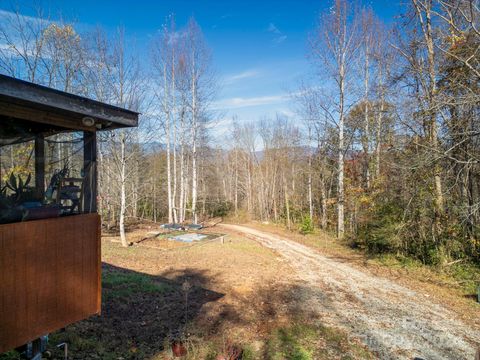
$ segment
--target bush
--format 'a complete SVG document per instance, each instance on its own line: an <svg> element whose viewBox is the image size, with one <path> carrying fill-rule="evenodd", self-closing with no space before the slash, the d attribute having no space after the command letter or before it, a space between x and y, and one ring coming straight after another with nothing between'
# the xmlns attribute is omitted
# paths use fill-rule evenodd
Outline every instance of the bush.
<svg viewBox="0 0 480 360"><path fill-rule="evenodd" d="M401 209L395 204L384 204L386 205L379 206L375 209L370 221L359 227L359 231L357 236L354 240L354 245L363 248L369 253L373 254L392 253L398 252L402 247L401 237L399 232L402 226Z"/></svg>
<svg viewBox="0 0 480 360"><path fill-rule="evenodd" d="M314 229L313 222L310 216L307 216L303 217L302 223L300 227L300 232L304 235L313 233Z"/></svg>
<svg viewBox="0 0 480 360"><path fill-rule="evenodd" d="M205 208L206 214L211 217L213 218L218 217L224 217L228 215L232 210L233 206L233 204L227 201L220 202L212 201L207 201Z"/></svg>

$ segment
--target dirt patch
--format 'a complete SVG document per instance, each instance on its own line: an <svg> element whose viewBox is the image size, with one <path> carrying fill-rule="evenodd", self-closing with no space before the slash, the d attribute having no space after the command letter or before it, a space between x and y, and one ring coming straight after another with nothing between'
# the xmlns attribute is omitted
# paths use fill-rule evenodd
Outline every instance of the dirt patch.
<svg viewBox="0 0 480 360"><path fill-rule="evenodd" d="M102 314L69 327L64 334L60 333L55 335L54 339L64 338L73 345L71 349L73 358L108 358L114 355L118 356L142 359L155 354L164 349L165 344L179 336L187 324L198 315L201 309L206 303L219 300L225 295L208 289L201 286L207 281L200 271L185 271L170 279L160 276L147 275L127 269L104 263L102 268L103 274L103 295ZM87 339L86 344L78 346L80 342L75 339ZM94 334L99 339L97 343L90 337ZM185 289L185 282L189 283L188 289Z"/></svg>
<svg viewBox="0 0 480 360"><path fill-rule="evenodd" d="M232 349L240 348L244 353L244 359L274 359L304 355L317 359L339 358L347 353L352 358L371 358L370 353L363 347L350 339L341 331L325 325L319 316L303 305L304 294L310 291L295 275L290 265L274 252L243 236L229 235L224 243L216 242L165 250L134 246L122 248L115 237L106 237L102 240L103 266L103 291L102 314L69 326L66 330L51 335L50 348L54 358L61 358L61 352L53 345L66 341L69 345L70 359L172 359L170 344L172 339L182 338L188 350L187 359L214 359L219 354L226 354ZM318 341L305 343L302 339L294 334L301 328L303 333L314 334ZM136 234L140 237L150 229L136 229L127 234L130 238ZM218 233L218 228L205 231Z"/></svg>

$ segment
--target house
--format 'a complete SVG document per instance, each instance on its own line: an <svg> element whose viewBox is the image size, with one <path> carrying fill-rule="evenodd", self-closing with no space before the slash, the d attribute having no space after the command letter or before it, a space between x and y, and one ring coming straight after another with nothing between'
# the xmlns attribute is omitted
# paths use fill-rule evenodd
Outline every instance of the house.
<svg viewBox="0 0 480 360"><path fill-rule="evenodd" d="M5 76L0 75L0 152L16 144L31 143L32 172L26 177L0 173L0 219L0 354L35 340L44 335L100 312L101 302L100 217L97 213L97 133L101 131L138 126L138 113L82 97ZM75 175L72 171L46 169L47 147L61 133L69 139L75 139L77 146Z"/></svg>

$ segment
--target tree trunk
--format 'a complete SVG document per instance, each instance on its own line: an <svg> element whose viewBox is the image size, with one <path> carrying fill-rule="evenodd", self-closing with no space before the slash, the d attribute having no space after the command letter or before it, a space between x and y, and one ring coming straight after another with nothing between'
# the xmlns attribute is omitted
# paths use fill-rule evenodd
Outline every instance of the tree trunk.
<svg viewBox="0 0 480 360"><path fill-rule="evenodd" d="M312 162L311 155L309 155L309 162L308 167L309 165L308 180L308 195L309 211L309 215L311 220L313 221L313 210L314 212L313 205L312 185Z"/></svg>
<svg viewBox="0 0 480 360"><path fill-rule="evenodd" d="M197 77L195 69L195 52L192 57L193 58L192 71L192 131L192 206L191 210L192 210L193 223L197 223L198 219L197 218L196 208L197 198L197 96L196 77Z"/></svg>
<svg viewBox="0 0 480 360"><path fill-rule="evenodd" d="M375 178L378 179L380 175L380 166L381 144L381 131L383 124L384 100L383 89L382 91L381 89L382 93L380 100L380 109L379 113L377 117L376 130L376 137L375 160Z"/></svg>
<svg viewBox="0 0 480 360"><path fill-rule="evenodd" d="M170 113L168 110L168 93L167 78L167 74L166 63L164 66L164 105L166 117L166 130L167 164L167 186L168 208L168 223L173 223L173 214L172 191L171 166L171 154L170 131L170 126L171 120Z"/></svg>
<svg viewBox="0 0 480 360"><path fill-rule="evenodd" d="M171 110L172 114L173 138L173 149L172 147L173 155L173 183L172 200L173 220L174 224L179 222L178 213L176 206L177 190L177 177L178 179L177 170L177 129L176 120L175 115L176 117L175 98L175 82L174 84L175 72L172 64L172 102L173 102Z"/></svg>
<svg viewBox="0 0 480 360"><path fill-rule="evenodd" d="M325 186L325 179L323 175L322 174L320 181L320 185L321 205L321 226L324 231L327 227L327 219L328 221L327 214L327 196Z"/></svg>
<svg viewBox="0 0 480 360"><path fill-rule="evenodd" d="M341 240L344 236L344 74L345 72L343 62L340 66L340 80L339 93L340 101L339 105L338 142L338 171L337 190L338 194L337 215L337 237Z"/></svg>
<svg viewBox="0 0 480 360"><path fill-rule="evenodd" d="M238 149L235 149L235 175L234 194L234 200L235 216L238 216Z"/></svg>
<svg viewBox="0 0 480 360"><path fill-rule="evenodd" d="M428 108L428 121L427 128L430 145L435 158L437 156L439 148L438 143L438 130L437 121L436 98L437 92L434 44L431 15L432 11L432 0L427 0L421 4L419 0L413 0L414 5L421 25L423 34L427 48L428 62L428 75L429 79L427 92ZM441 168L438 163L438 160L434 160L433 167L434 191L435 221L437 228L441 226L440 219L444 211L444 204L441 177Z"/></svg>
<svg viewBox="0 0 480 360"><path fill-rule="evenodd" d="M120 160L121 162L120 186L121 196L120 213L119 222L121 243L123 247L128 247L128 243L126 238L125 229L125 223L126 201L126 164L125 147L126 137L123 131L120 136L121 156Z"/></svg>
<svg viewBox="0 0 480 360"><path fill-rule="evenodd" d="M287 185L284 174L283 176L284 190L284 196L286 211L287 228L290 230L291 229L290 214L290 210Z"/></svg>
<svg viewBox="0 0 480 360"><path fill-rule="evenodd" d="M368 41L369 43L368 35L366 35L365 44L365 50L364 89L364 134L363 139L364 161L364 167L365 185L366 189L370 189L370 179L369 142L369 84L369 48Z"/></svg>
<svg viewBox="0 0 480 360"><path fill-rule="evenodd" d="M431 140L433 151L437 154L439 149L438 142L438 129L436 117L437 113L435 109L436 105L435 103L437 90L436 83L436 77L433 38L431 24L431 15L429 10L426 14L427 20L427 37L428 59L429 65L430 87L430 110L429 108L431 119ZM438 163L438 161L434 161L434 173L435 195L435 204L438 221L438 224L444 211L444 204L441 177L441 168Z"/></svg>
<svg viewBox="0 0 480 360"><path fill-rule="evenodd" d="M180 133L181 131L180 157L180 187L179 212L179 217L178 219L179 223L183 223L184 217L183 218L185 203L184 204L185 190L185 169L184 171L185 166L184 145L184 116L183 111L180 118L181 124Z"/></svg>

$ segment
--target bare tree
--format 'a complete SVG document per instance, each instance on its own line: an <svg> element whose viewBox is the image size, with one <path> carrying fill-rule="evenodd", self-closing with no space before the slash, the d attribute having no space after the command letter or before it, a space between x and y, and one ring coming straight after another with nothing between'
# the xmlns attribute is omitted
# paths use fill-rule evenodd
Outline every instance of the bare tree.
<svg viewBox="0 0 480 360"><path fill-rule="evenodd" d="M345 151L344 124L347 107L347 88L358 50L361 42L359 36L359 22L349 2L345 0L336 0L334 7L322 16L318 26L311 40L311 49L313 57L319 66L324 66L328 69L330 77L334 80L334 86L336 86L335 107L331 113L331 119L336 123L338 132L338 166L337 189L337 236L342 239L345 231L344 224L344 159Z"/></svg>
<svg viewBox="0 0 480 360"><path fill-rule="evenodd" d="M46 39L45 35L45 31L49 23L48 18L44 16L43 11L37 8L35 17L28 17L21 14L19 6L11 12L4 15L0 26L0 42L3 46L0 47L0 68L5 73L11 76L20 78L37 83L42 83L42 68L44 56L44 51Z"/></svg>
<svg viewBox="0 0 480 360"><path fill-rule="evenodd" d="M435 50L433 29L432 28L432 6L433 0L412 0L412 1L424 40L424 46L426 47L427 59L427 64L426 69L418 69L421 71L426 70L426 76L422 76L421 82L426 100L426 109L425 126L432 151L437 153L439 152L437 114L436 106L437 98L437 64ZM437 161L434 161L433 168L433 172L435 192L435 208L437 220L436 221L438 227L440 219L444 211L444 204L442 188L441 174L441 170Z"/></svg>
<svg viewBox="0 0 480 360"><path fill-rule="evenodd" d="M142 103L145 86L141 73L140 65L134 56L126 53L126 44L124 30L120 28L110 45L102 31L97 31L92 41L94 46L91 50L98 54L98 62L90 62L89 73L90 78L95 79L94 91L101 100L126 108L139 111ZM112 174L117 181L119 186L120 203L119 210L119 223L122 246L128 246L125 233L125 220L127 208L127 181L132 175L135 168L131 169L127 166L136 154L132 145L136 138L135 130L121 130L117 133L109 134L107 139L108 147L108 154L113 161ZM104 161L107 156L103 155Z"/></svg>
<svg viewBox="0 0 480 360"><path fill-rule="evenodd" d="M192 186L191 199L191 210L194 224L198 221L197 212L198 184L198 144L200 137L200 132L208 119L208 108L216 87L215 78L211 70L211 57L210 52L205 42L201 29L195 20L191 18L187 26L186 33L186 54L188 61L189 72L190 92L191 140L190 138L191 150Z"/></svg>
<svg viewBox="0 0 480 360"><path fill-rule="evenodd" d="M175 192L172 188L172 129L176 129L175 116L175 100L176 92L175 79L177 42L175 38L175 24L173 16L171 16L169 25L164 25L160 36L152 43L152 65L155 72L154 77L159 85L154 88L156 98L161 105L160 109L164 119L166 140L167 164L167 181L168 223L174 223ZM174 164L174 169L173 178L176 186L176 157L174 156L173 160ZM173 150L175 155L176 141L174 137Z"/></svg>

